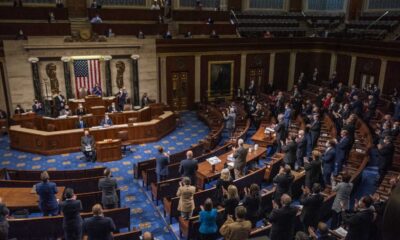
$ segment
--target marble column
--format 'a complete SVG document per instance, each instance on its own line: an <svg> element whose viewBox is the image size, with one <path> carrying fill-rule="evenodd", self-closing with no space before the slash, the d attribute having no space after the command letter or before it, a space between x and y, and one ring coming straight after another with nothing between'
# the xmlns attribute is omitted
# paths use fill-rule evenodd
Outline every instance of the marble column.
<svg viewBox="0 0 400 240"><path fill-rule="evenodd" d="M43 100L43 98L41 88L41 83L39 74L39 70L38 66L39 58L35 57L31 57L27 60L31 63L32 73L33 86L35 99L36 99L42 102Z"/></svg>
<svg viewBox="0 0 400 240"><path fill-rule="evenodd" d="M131 101L133 105L134 106L138 106L140 105L139 86L139 76L138 63L139 55L133 55L131 56L132 62L132 70L131 81L132 79L131 88L132 96Z"/></svg>
<svg viewBox="0 0 400 240"><path fill-rule="evenodd" d="M66 97L68 99L70 99L75 98L75 97L72 90L71 76L70 69L70 62L71 58L67 57L63 57L62 56L61 61L63 61L64 77L65 81Z"/></svg>
<svg viewBox="0 0 400 240"><path fill-rule="evenodd" d="M105 62L105 74L106 96L111 96L112 94L112 87L111 70L111 66L110 62L112 58L112 56L104 56L103 58Z"/></svg>

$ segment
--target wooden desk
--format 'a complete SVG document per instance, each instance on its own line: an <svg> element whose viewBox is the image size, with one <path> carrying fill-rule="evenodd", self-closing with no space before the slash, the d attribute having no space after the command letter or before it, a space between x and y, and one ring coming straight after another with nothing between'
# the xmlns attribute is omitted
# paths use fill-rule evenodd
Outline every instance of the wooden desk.
<svg viewBox="0 0 400 240"><path fill-rule="evenodd" d="M265 134L264 132L266 127L274 128L269 124L262 124L258 129L251 139L255 144L257 144L262 147L266 147L271 146L274 144L276 137L275 138L275 133L270 133L270 135Z"/></svg>
<svg viewBox="0 0 400 240"><path fill-rule="evenodd" d="M99 106L104 106L106 110L114 101L116 104L116 98L114 97L105 97L103 98L96 96L89 95L91 96L87 96L83 99L70 99L68 100L68 104L70 108L74 113L76 109L77 109L79 104L81 103L85 109L89 110L92 108L90 107Z"/></svg>
<svg viewBox="0 0 400 240"><path fill-rule="evenodd" d="M32 188L0 188L0 197L2 197L3 201L10 210L23 209L21 208L32 209L38 209L38 204L39 198L36 192L32 193ZM64 191L65 187L57 187L58 191L57 195L57 199L62 199L62 195Z"/></svg>
<svg viewBox="0 0 400 240"><path fill-rule="evenodd" d="M26 128L19 126L11 126L9 130L10 142L10 147L17 150L41 154L47 155L67 153L77 151L79 151L81 145L80 140L83 135L83 129L75 129L50 132ZM90 132L94 137L97 142L105 139L118 139L118 131L127 130L128 132L128 140L130 144L141 144L141 143L157 141L175 129L176 125L176 118L173 112L167 111L157 118L149 121L130 124L119 124L106 128L102 128L94 127L89 129Z"/></svg>
<svg viewBox="0 0 400 240"><path fill-rule="evenodd" d="M116 161L122 159L121 140L119 139L114 139L112 140L108 140L100 141L96 142L96 157L98 162L103 162Z"/></svg>
<svg viewBox="0 0 400 240"><path fill-rule="evenodd" d="M16 114L11 117L12 123L12 124L17 125L21 125L23 122L28 121L33 121L35 120L37 116L36 114L32 112L27 112L29 113L17 114Z"/></svg>
<svg viewBox="0 0 400 240"><path fill-rule="evenodd" d="M206 161L199 163L197 173L197 184L198 188L204 189L204 185L211 180L212 180L219 177L222 169L224 168L225 164L225 163L229 162L227 159L229 155L233 153L233 151L230 151L226 153L219 156L217 156L221 161L222 162L216 165L215 166L215 172L212 171L212 166ZM255 152L254 148L253 151L248 153L247 156L246 162L247 164L251 162L257 161L261 156L265 154L267 149L263 147L259 147ZM250 146L245 146L248 147Z"/></svg>

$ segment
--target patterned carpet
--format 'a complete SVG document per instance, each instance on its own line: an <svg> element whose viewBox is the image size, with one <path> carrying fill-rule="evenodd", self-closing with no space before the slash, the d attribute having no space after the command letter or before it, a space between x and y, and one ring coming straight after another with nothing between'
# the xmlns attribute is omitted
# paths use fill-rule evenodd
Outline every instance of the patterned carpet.
<svg viewBox="0 0 400 240"><path fill-rule="evenodd" d="M17 151L9 149L9 140L7 136L0 137L0 168L22 169L35 170L54 170L83 169L104 166L111 168L113 175L117 178L119 186L121 190L121 205L131 208L131 223L133 227L141 228L144 231L151 231L159 240L176 239L176 237L170 229L164 219L160 215L159 211L152 202L148 194L141 187L141 181L133 180L132 171L133 164L153 157L156 153L156 148L160 145L172 153L178 152L183 150L202 139L208 134L209 130L207 126L198 120L194 112L182 112L183 125L159 141L152 143L136 145L130 146L133 152L128 154L122 160L108 163L87 163L81 160L82 153L75 153L49 156L45 156Z"/></svg>

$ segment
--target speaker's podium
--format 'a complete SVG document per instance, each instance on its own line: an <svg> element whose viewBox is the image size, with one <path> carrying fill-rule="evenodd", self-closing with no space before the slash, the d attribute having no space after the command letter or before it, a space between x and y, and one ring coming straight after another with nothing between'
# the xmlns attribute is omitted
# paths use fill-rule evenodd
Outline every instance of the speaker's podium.
<svg viewBox="0 0 400 240"><path fill-rule="evenodd" d="M121 139L104 139L106 140L96 142L96 157L98 162L107 162L120 160L122 158L121 143Z"/></svg>

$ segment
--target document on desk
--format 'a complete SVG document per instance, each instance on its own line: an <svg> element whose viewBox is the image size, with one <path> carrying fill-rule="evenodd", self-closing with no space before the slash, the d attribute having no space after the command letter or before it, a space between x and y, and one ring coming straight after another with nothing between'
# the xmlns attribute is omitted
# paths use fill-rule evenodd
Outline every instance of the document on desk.
<svg viewBox="0 0 400 240"><path fill-rule="evenodd" d="M221 161L218 157L214 156L209 158L206 160L209 164L210 162L210 165L216 165L220 163L221 163Z"/></svg>
<svg viewBox="0 0 400 240"><path fill-rule="evenodd" d="M344 238L344 236L345 238L347 234L347 230L343 229L345 228L340 227L334 230L334 232L340 236Z"/></svg>

